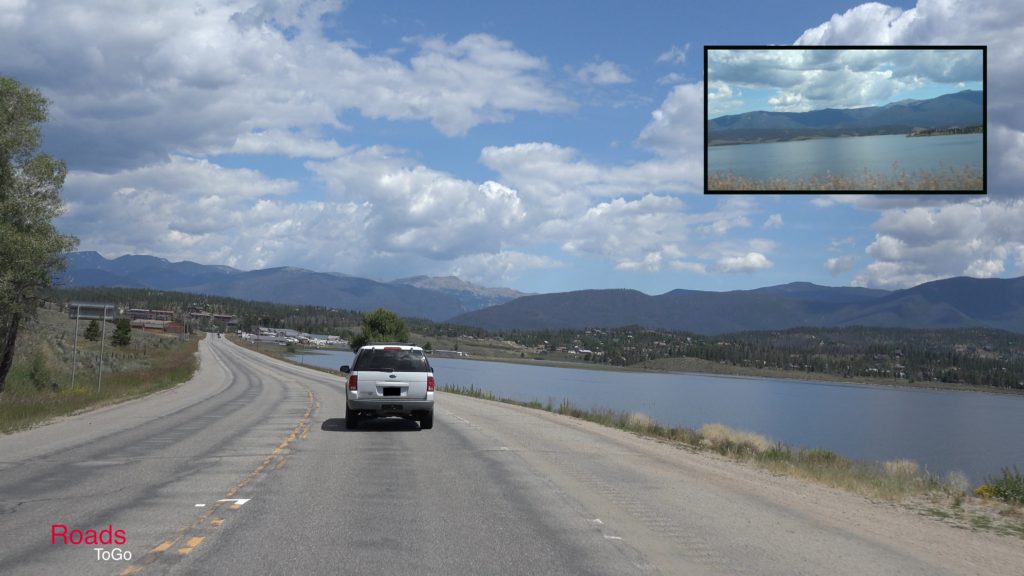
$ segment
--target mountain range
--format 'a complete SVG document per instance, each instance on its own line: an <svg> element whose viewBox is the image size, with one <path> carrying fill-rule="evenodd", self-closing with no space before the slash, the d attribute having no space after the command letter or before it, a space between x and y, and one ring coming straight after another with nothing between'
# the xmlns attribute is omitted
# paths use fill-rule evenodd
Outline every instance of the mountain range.
<svg viewBox="0 0 1024 576"><path fill-rule="evenodd" d="M67 269L54 279L59 286L103 286L152 289L224 296L249 300L301 305L315 305L366 312L383 306L403 316L442 321L462 313L505 302L525 294L507 288L489 289L466 282L454 277L432 278L423 276L387 282L382 282L336 273L316 272L294 267L282 267L245 271L225 266L205 265L187 261L173 262L153 256L127 255L109 260L96 252L78 252L67 255Z"/></svg>
<svg viewBox="0 0 1024 576"><path fill-rule="evenodd" d="M966 90L923 100L909 99L878 106L844 109L831 108L804 112L779 112L757 111L719 117L707 121L707 140L709 145L777 141L822 137L875 135L880 134L908 134L916 129L939 129L955 127L967 128L984 125L984 92L975 90Z"/></svg>
<svg viewBox="0 0 1024 576"><path fill-rule="evenodd" d="M857 325L887 327L922 328L988 327L1024 333L1024 277L1013 279L981 279L958 277L926 283L912 288L893 291L846 287L829 287L800 282L757 289L722 292L676 290L654 297L634 290L596 290L525 296L501 305L463 314L452 319L452 323L494 330L520 330L625 326L630 325L707 334L718 334L755 330L774 330L802 326L831 327Z"/></svg>
<svg viewBox="0 0 1024 576"><path fill-rule="evenodd" d="M584 290L560 293L530 295L505 288L484 288L454 277L415 276L384 283L338 273L324 273L289 267L242 271L230 267L170 261L150 256L129 255L110 260L92 251L69 254L67 270L55 279L58 285L131 287L227 296L241 299L366 311L383 306L405 317L417 317L492 330L519 330L635 326L709 334L756 330L775 330L801 326L833 327L854 325L915 328L989 327L1024 333L1024 277L1012 279L949 278L895 291L852 287L830 287L801 282L748 290L717 292L679 289L653 296L629 289Z"/></svg>

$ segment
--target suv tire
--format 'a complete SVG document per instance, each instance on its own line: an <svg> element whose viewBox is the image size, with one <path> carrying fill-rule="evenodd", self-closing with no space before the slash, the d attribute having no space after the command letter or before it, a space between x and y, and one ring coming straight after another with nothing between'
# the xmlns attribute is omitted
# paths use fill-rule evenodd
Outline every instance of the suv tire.
<svg viewBox="0 0 1024 576"><path fill-rule="evenodd" d="M420 427L425 430L433 428L433 412L431 411L420 417Z"/></svg>
<svg viewBox="0 0 1024 576"><path fill-rule="evenodd" d="M357 413L346 406L345 421L345 427L350 430L356 428L358 424L358 418Z"/></svg>

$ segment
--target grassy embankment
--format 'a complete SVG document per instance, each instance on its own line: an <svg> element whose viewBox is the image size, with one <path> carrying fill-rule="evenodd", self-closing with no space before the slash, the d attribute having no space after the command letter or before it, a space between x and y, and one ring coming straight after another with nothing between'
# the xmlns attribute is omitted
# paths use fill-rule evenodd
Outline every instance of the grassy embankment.
<svg viewBox="0 0 1024 576"><path fill-rule="evenodd" d="M968 167L958 168L949 167L937 170L920 170L909 174L895 165L890 176L865 171L862 176L852 177L829 174L800 180L774 179L755 180L727 173L715 172L708 175L708 189L720 191L915 191L951 191L983 191L983 176L980 170Z"/></svg>
<svg viewBox="0 0 1024 576"><path fill-rule="evenodd" d="M550 399L546 404L538 401L524 402L498 397L474 387L443 386L442 391L542 410L581 419L675 444L686 449L712 452L741 461L755 464L772 472L809 480L879 500L902 503L919 512L967 529L988 529L1000 534L1024 538L1024 478L1018 470L1005 469L1000 476L989 478L986 484L973 490L966 476L955 472L944 478L937 478L921 471L917 464L906 459L876 463L850 460L828 450L791 447L756 434L733 430L719 424L708 424L699 429L664 426L644 414L620 412L609 409L585 410L576 407L566 400L556 407Z"/></svg>
<svg viewBox="0 0 1024 576"><path fill-rule="evenodd" d="M6 389L0 397L0 434L24 428L58 417L142 396L174 386L191 378L198 366L197 349L199 337L194 336L187 341L176 336L133 331L131 344L125 347L110 346L110 337L114 327L107 325L107 340L103 346L103 371L101 387L98 370L99 364L100 341L92 342L83 337L88 322L80 321L76 367L72 387L72 361L74 356L75 322L59 311L43 309L37 318L21 328L11 371L7 378Z"/></svg>

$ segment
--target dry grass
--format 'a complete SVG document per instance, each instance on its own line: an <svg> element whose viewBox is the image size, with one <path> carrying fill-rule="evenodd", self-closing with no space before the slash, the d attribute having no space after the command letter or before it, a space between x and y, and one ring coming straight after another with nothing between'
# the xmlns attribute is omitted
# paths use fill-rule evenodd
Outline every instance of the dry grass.
<svg viewBox="0 0 1024 576"><path fill-rule="evenodd" d="M720 452L735 452L739 453L748 452L754 454L762 454L773 447L774 443L762 436L751 432L733 430L721 424L714 423L702 426L698 431L703 438L701 442L702 446Z"/></svg>
<svg viewBox="0 0 1024 576"><path fill-rule="evenodd" d="M708 191L877 191L881 192L898 191L928 191L939 192L982 191L984 182L983 176L980 170L969 167L955 168L949 167L936 170L920 170L909 173L901 169L898 163L894 163L891 176L866 171L859 177L840 176L828 173L822 176L796 180L780 179L750 179L728 173L716 172L708 174Z"/></svg>
<svg viewBox="0 0 1024 576"><path fill-rule="evenodd" d="M118 348L104 343L102 387L99 380L99 343L79 338L77 354L73 349L75 323L59 312L41 309L38 319L23 327L19 335L13 364L6 383L6 389L0 398L0 433L22 429L53 418L112 403L119 402L171 387L191 378L198 365L196 354L199 339L193 337L188 340L135 332L128 347ZM75 372L75 385L71 387L72 361L77 365Z"/></svg>

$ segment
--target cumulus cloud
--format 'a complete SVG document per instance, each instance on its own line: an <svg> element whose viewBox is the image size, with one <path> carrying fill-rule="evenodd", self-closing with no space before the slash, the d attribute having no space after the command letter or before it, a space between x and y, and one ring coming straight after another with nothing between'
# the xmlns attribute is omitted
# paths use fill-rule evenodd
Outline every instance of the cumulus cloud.
<svg viewBox="0 0 1024 576"><path fill-rule="evenodd" d="M853 269L859 260L859 257L854 255L849 255L845 256L828 258L825 263L826 268L832 276L839 276Z"/></svg>
<svg viewBox="0 0 1024 576"><path fill-rule="evenodd" d="M168 163L112 173L76 171L69 174L64 194L68 211L57 221L61 229L78 236L83 245L107 254L141 253L255 269L270 264L312 265L311 253L326 260L315 267L342 264L332 255L345 253L344 247L361 241L357 224L366 217L366 207L348 203L296 202L289 200L297 188L293 181L268 178L253 170L224 168L203 160L174 156Z"/></svg>
<svg viewBox="0 0 1024 576"><path fill-rule="evenodd" d="M474 254L460 257L453 262L450 273L461 278L483 285L492 285L505 284L517 280L523 273L531 270L548 269L556 269L564 267L566 263L547 256L531 254L511 250L494 253Z"/></svg>
<svg viewBox="0 0 1024 576"><path fill-rule="evenodd" d="M936 207L921 207L886 210L875 225L876 237L864 252L875 261L853 280L856 286L903 287L939 278L964 275L985 278L1006 272L1008 262L1024 248L1024 228L1018 224L1024 216L1024 199L997 203L983 198L965 202ZM1020 266L1019 257L1015 265Z"/></svg>
<svg viewBox="0 0 1024 576"><path fill-rule="evenodd" d="M736 105L730 101L732 93L741 87L774 89L777 93L767 101L775 111L803 111L831 107L844 108L886 104L898 94L933 82L949 86L951 92L959 83L967 81L978 82L983 81L981 52L977 50L889 50L880 48L868 50L822 50L774 49L708 50L708 63L709 93L709 113L716 115Z"/></svg>
<svg viewBox="0 0 1024 576"><path fill-rule="evenodd" d="M580 81L589 84L603 85L622 84L630 83L633 81L616 63L609 61L591 62L584 66L576 72L575 77Z"/></svg>
<svg viewBox="0 0 1024 576"><path fill-rule="evenodd" d="M675 45L672 45L670 49L664 52L657 57L657 62L662 63L669 63L681 65L685 64L688 51L690 47L690 43L686 43L682 49Z"/></svg>
<svg viewBox="0 0 1024 576"><path fill-rule="evenodd" d="M338 116L351 109L369 118L428 121L444 135L460 135L482 123L507 121L520 111L550 112L571 109L572 102L546 84L546 62L488 34L471 34L452 42L437 37L408 39L415 52L406 64L384 54L366 54L350 43L329 40L321 30L321 16L340 10L334 2L244 3L213 1L194 4L151 1L92 5L86 11L73 2L16 3L0 23L0 45L5 73L40 89L53 101L48 141L73 169L111 170L163 161L168 154L183 151L198 155L240 147L247 152L262 133L280 134L322 127L345 128ZM291 146L284 153L322 155L322 147Z"/></svg>
<svg viewBox="0 0 1024 576"><path fill-rule="evenodd" d="M763 224L761 228L770 229L777 229L783 227L783 218L781 214L771 214L766 220Z"/></svg>
<svg viewBox="0 0 1024 576"><path fill-rule="evenodd" d="M660 107L651 114L651 120L641 132L637 140L640 145L651 149L665 157L679 158L699 154L703 147L703 82L675 86Z"/></svg>
<svg viewBox="0 0 1024 576"><path fill-rule="evenodd" d="M480 252L499 252L503 237L515 237L527 215L516 190L490 180L479 184L411 162L400 151L379 147L352 151L327 162L310 162L306 165L323 181L334 201L366 206L372 213L361 225L368 235L366 242L369 249L397 253L415 253L438 259L449 259Z"/></svg>
<svg viewBox="0 0 1024 576"><path fill-rule="evenodd" d="M725 256L719 259L717 265L718 270L724 272L752 272L763 269L770 268L774 265L765 255L757 252L750 252L743 255Z"/></svg>

